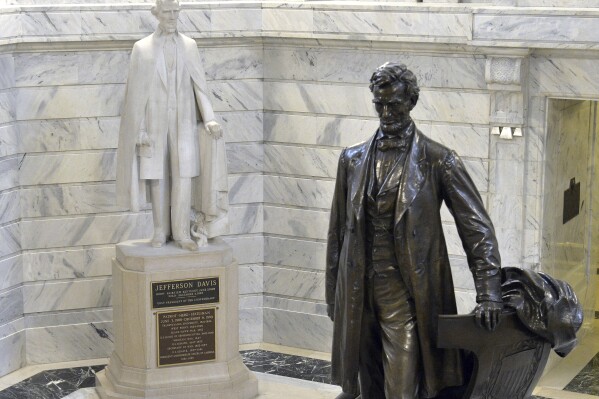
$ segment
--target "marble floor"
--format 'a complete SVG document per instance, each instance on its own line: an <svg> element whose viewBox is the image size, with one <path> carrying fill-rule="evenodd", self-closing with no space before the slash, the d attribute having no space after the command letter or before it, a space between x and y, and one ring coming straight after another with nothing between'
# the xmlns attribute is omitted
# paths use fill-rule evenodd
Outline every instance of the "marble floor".
<svg viewBox="0 0 599 399"><path fill-rule="evenodd" d="M245 364L256 373L259 383L260 399L334 399L340 391L338 387L329 384L330 365L328 354L269 344L243 345L240 349ZM94 361L77 362L27 367L0 379L0 399L99 399L94 390L95 373L103 368L108 359L98 359ZM587 333L579 346L565 359L551 358L550 368L541 379L531 399L599 399L599 327Z"/></svg>

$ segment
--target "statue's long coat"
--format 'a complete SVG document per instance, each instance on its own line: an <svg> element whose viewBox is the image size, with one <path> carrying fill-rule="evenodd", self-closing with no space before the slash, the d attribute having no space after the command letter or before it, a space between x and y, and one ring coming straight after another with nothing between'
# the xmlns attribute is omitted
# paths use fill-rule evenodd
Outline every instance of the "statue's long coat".
<svg viewBox="0 0 599 399"><path fill-rule="evenodd" d="M401 275L414 299L423 370L421 393L424 397L433 397L444 387L459 385L463 382L460 353L455 350L440 350L435 347L437 314L456 314L454 289L440 214L440 206L444 200L454 216L459 234L466 252L477 290L477 301L486 300L500 301L500 258L493 227L480 196L457 154L415 131L401 178L396 204L394 229L395 249ZM360 331L364 301L365 251L365 220L364 201L368 170L373 151L374 135L370 140L343 150L339 162L328 236L326 276L326 304L334 304L334 332L332 356L332 379L347 392L357 392Z"/></svg>
<svg viewBox="0 0 599 399"><path fill-rule="evenodd" d="M156 32L135 43L131 57L125 99L121 116L117 157L117 177L116 182L117 204L137 212L146 199L145 179L163 179L165 173L162 155L168 129L167 104L167 74L164 57L164 37ZM224 140L216 140L209 136L203 123L198 123L199 118L205 123L215 118L207 96L208 91L205 80L205 76L196 42L187 36L177 33L175 39L177 51L176 72L178 142L179 162L179 176L192 177L194 190L192 206L206 215L210 237L226 233L228 202L226 198L228 189ZM140 129L146 129L152 148L149 154L139 157L136 150Z"/></svg>

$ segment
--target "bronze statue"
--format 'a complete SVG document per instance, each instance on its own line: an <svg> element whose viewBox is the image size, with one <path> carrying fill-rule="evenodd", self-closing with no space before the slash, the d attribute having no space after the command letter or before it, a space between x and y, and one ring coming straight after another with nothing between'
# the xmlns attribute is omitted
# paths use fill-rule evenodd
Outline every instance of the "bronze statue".
<svg viewBox="0 0 599 399"><path fill-rule="evenodd" d="M457 314L451 271L441 223L440 206L443 201L452 213L473 275L477 292L476 321L490 331L496 327L502 310L500 259L493 226L475 186L456 153L423 135L410 118L410 112L416 105L419 94L416 77L405 65L387 63L376 69L369 82L381 126L369 140L343 150L340 156L328 235L326 278L326 298L329 316L334 322L332 361L332 380L344 389L339 398L354 398L361 393L362 399L435 398L443 391L464 384L462 353L457 349L439 349L436 344L438 315Z"/></svg>

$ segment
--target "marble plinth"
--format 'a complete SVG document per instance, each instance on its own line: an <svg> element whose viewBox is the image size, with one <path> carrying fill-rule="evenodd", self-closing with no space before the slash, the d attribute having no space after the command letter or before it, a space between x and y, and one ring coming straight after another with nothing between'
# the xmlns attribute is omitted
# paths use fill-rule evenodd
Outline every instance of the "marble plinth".
<svg viewBox="0 0 599 399"><path fill-rule="evenodd" d="M238 299L238 277L237 264L233 257L231 248L221 240L217 239L197 252L182 251L171 243L160 249L151 248L147 240L128 241L116 245L116 257L113 261L113 324L115 340L115 349L105 370L97 374L97 392L102 399L125 399L144 398L167 399L253 399L258 393L257 380L243 363L239 354ZM158 341L157 312L215 308L215 360L198 363L170 366L159 365L157 346ZM219 302L210 304L152 309L151 282L157 282L203 278L219 277Z"/></svg>

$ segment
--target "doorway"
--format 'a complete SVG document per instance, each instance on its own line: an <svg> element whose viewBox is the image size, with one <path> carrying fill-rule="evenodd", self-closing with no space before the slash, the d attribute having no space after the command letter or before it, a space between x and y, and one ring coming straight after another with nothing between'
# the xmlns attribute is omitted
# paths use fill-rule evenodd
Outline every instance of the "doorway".
<svg viewBox="0 0 599 399"><path fill-rule="evenodd" d="M545 165L541 262L541 269L556 278L567 281L573 288L583 306L585 314L585 324L579 336L584 336L595 318L595 313L599 308L596 301L599 261L599 175L599 152L597 148L598 124L598 102L586 100L548 99L547 140L545 150Z"/></svg>

